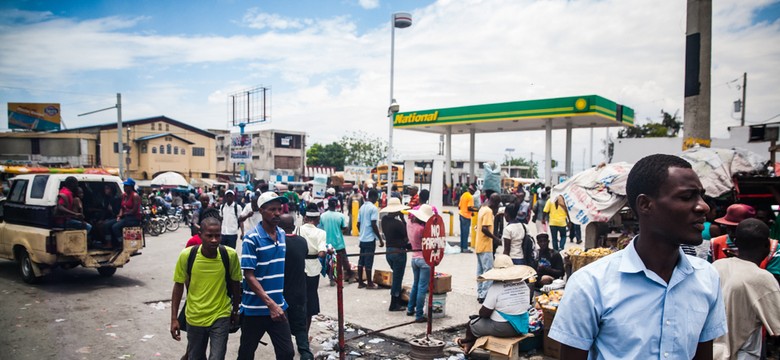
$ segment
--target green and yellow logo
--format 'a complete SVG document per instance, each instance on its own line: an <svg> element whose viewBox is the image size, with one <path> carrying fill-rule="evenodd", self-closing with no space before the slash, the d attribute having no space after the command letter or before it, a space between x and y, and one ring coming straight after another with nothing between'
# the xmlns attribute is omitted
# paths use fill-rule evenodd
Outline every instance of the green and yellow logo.
<svg viewBox="0 0 780 360"><path fill-rule="evenodd" d="M575 101L574 108L575 111L580 112L588 110L588 104L587 100L583 98L580 98Z"/></svg>
<svg viewBox="0 0 780 360"><path fill-rule="evenodd" d="M438 111L434 111L433 113L426 114L422 114L412 113L405 115L401 114L397 114L394 120L394 124L411 124L418 123L435 122L438 118Z"/></svg>

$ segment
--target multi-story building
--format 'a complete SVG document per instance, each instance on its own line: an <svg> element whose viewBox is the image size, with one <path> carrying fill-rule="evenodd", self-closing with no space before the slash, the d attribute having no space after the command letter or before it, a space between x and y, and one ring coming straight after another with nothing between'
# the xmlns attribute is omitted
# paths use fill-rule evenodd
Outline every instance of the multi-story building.
<svg viewBox="0 0 780 360"><path fill-rule="evenodd" d="M306 136L305 132L281 130L260 130L258 131L248 131L244 133L251 138L251 161L244 164L246 171L254 178L272 182L283 181L301 180L304 173L306 146L305 142ZM216 133L216 156L217 172L221 174L236 175L240 173L242 163L231 163L231 133L224 130L209 130Z"/></svg>
<svg viewBox="0 0 780 360"><path fill-rule="evenodd" d="M90 167L97 166L97 136L88 134L74 134L39 132L1 132L0 137L0 163L34 164L44 166L83 167Z"/></svg>
<svg viewBox="0 0 780 360"><path fill-rule="evenodd" d="M117 126L116 122L64 130L54 134L77 134L96 139L97 147L95 159L96 165L106 167L118 167L120 158L124 160L125 176L141 180L149 180L161 173L169 171L177 172L189 180L195 178L216 179L215 134L164 116L123 121L123 153L121 157L118 149Z"/></svg>

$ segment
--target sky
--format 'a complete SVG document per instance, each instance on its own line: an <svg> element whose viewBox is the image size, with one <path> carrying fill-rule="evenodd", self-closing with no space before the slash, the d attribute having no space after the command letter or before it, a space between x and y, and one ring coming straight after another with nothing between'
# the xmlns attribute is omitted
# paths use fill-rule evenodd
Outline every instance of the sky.
<svg viewBox="0 0 780 360"><path fill-rule="evenodd" d="M413 26L395 31L395 97L403 111L595 94L634 108L637 122L660 121L661 111L683 114L686 1L622 0L432 0L176 1L143 0L131 1L6 1L0 2L0 111L6 112L8 102L60 102L64 124L70 128L116 121L116 113L109 111L81 117L77 114L112 106L121 92L125 120L163 115L202 128L232 129L228 112L228 94L262 85L271 88L269 122L246 128L307 131L307 144L332 142L353 130L387 140L390 75L391 14L400 11L412 13ZM713 5L711 130L713 137L728 137L727 127L739 125L739 114L733 112L733 102L741 97L741 74L748 72L746 117L748 124L780 120L780 2L773 0L718 0ZM544 135L543 131L476 135L476 158L499 161L507 155L543 159ZM438 152L440 136L398 129L394 133L395 158L432 156ZM589 130L573 130L573 170L577 171L589 165ZM468 159L468 135L453 135L453 159ZM563 163L565 134L563 130L553 132L553 158ZM605 129L595 130L594 162L600 161ZM6 119L0 122L0 131L7 130Z"/></svg>

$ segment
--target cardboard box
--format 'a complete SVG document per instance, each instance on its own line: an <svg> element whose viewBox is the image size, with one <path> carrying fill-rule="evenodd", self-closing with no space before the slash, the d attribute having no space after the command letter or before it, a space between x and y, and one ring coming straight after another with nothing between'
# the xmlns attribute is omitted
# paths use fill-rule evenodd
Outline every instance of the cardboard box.
<svg viewBox="0 0 780 360"><path fill-rule="evenodd" d="M452 281L452 276L448 274L440 273L436 273L434 278L433 291L434 294L445 294L451 291L452 289L451 285Z"/></svg>
<svg viewBox="0 0 780 360"><path fill-rule="evenodd" d="M554 318L556 313L556 309L545 306L542 306L543 318L543 323L545 331L549 331L549 329L551 329Z"/></svg>
<svg viewBox="0 0 780 360"><path fill-rule="evenodd" d="M383 270L375 269L373 276L373 282L379 286L388 287L388 288L392 286L392 280L393 272L388 270Z"/></svg>
<svg viewBox="0 0 780 360"><path fill-rule="evenodd" d="M501 338L490 336L481 337L477 339L471 350L471 352L478 348L482 348L490 352L490 360L519 360L520 358L519 344L522 340L535 336L530 333L522 336L509 338Z"/></svg>

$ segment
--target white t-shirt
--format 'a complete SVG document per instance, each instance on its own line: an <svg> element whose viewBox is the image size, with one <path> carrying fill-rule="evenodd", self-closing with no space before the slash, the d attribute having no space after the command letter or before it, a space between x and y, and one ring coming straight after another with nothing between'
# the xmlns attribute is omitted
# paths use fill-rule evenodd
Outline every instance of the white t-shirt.
<svg viewBox="0 0 780 360"><path fill-rule="evenodd" d="M251 204L248 204L243 210L240 214L241 217L246 216L252 212L252 216L248 217L244 220L244 225L243 227L245 235L250 233L254 229L262 222L262 216L259 211L253 212L252 208Z"/></svg>
<svg viewBox="0 0 780 360"><path fill-rule="evenodd" d="M325 231L307 223L296 229L296 232L301 236L306 239L308 246L308 250L307 255L316 255L320 252L323 252L327 250L326 245L326 233ZM305 261L305 269L306 275L310 277L319 276L322 268L322 266L319 259L307 259Z"/></svg>
<svg viewBox="0 0 780 360"><path fill-rule="evenodd" d="M222 223L221 234L228 235L236 235L239 233L238 214L242 214L243 208L234 201L233 204L228 205L227 203L220 205L220 215L222 218Z"/></svg>
<svg viewBox="0 0 780 360"><path fill-rule="evenodd" d="M503 232L502 239L506 239L510 240L510 251L509 256L513 259L523 259L524 257L522 243L523 239L526 234L526 230L524 230L522 223L513 223L506 226Z"/></svg>
<svg viewBox="0 0 780 360"><path fill-rule="evenodd" d="M487 308L494 310L491 315L490 319L497 322L507 322L497 311L510 315L520 315L528 311L530 304L530 290L527 284L523 281L505 282L495 280L489 289L482 305Z"/></svg>

